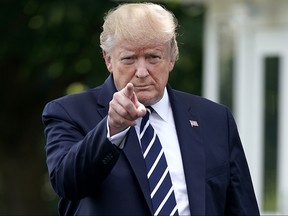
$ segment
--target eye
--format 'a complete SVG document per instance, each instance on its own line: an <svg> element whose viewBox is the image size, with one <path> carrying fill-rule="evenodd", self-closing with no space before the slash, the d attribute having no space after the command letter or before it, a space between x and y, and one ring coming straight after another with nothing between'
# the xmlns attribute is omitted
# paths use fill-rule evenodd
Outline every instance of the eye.
<svg viewBox="0 0 288 216"><path fill-rule="evenodd" d="M135 58L133 56L129 56L121 58L121 62L124 64L128 64L126 65L133 64L135 60Z"/></svg>
<svg viewBox="0 0 288 216"><path fill-rule="evenodd" d="M148 59L149 61L149 63L153 64L157 64L156 63L160 62L161 58L161 56L157 55L149 55Z"/></svg>

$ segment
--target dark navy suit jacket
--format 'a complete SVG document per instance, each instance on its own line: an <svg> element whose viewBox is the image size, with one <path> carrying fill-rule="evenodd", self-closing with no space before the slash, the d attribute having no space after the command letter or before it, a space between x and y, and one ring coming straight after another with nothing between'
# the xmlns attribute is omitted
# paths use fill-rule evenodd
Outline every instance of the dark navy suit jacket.
<svg viewBox="0 0 288 216"><path fill-rule="evenodd" d="M112 76L110 76L103 85L87 91L57 99L47 104L43 112L43 121L45 125L47 164L53 188L60 197L59 208L60 215L151 215L152 209L144 162L137 136L133 126L128 132L124 149L120 150L107 140L107 114L110 100L116 91ZM172 108L183 161L191 215L258 215L259 211L255 197L248 167L234 119L227 108L200 97L174 90L167 86L170 101ZM197 121L198 126L191 127L190 120Z"/></svg>

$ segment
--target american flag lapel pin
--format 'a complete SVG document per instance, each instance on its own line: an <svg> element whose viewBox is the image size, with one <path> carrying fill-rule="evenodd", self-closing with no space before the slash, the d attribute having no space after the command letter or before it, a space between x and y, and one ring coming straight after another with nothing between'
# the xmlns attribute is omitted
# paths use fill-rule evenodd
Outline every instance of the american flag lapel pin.
<svg viewBox="0 0 288 216"><path fill-rule="evenodd" d="M197 121L193 120L189 120L192 127L198 127L199 126Z"/></svg>

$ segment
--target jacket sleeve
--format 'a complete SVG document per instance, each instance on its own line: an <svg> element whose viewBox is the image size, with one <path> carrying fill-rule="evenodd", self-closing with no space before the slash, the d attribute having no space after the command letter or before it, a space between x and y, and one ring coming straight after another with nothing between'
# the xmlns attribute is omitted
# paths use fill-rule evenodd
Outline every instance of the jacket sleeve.
<svg viewBox="0 0 288 216"><path fill-rule="evenodd" d="M120 151L107 138L107 116L103 119L89 132L85 134L78 124L72 120L67 110L59 103L55 101L47 104L43 111L42 120L45 125L46 147L47 165L52 185L57 194L61 197L71 200L80 199L93 193L94 193L93 188L97 188L113 167L119 157Z"/></svg>
<svg viewBox="0 0 288 216"><path fill-rule="evenodd" d="M248 215L259 215L259 211L256 199L248 166L247 162L242 145L240 139L235 121L230 112L231 111L227 111L228 115L229 133L230 162L230 181L227 192L226 210L225 215L237 215L241 216Z"/></svg>

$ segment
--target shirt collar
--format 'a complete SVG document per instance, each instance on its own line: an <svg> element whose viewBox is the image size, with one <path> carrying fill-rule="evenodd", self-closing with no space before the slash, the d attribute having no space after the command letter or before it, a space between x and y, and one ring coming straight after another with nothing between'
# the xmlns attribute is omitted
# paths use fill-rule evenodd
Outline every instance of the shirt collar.
<svg viewBox="0 0 288 216"><path fill-rule="evenodd" d="M161 118L165 121L168 121L166 120L168 115L171 110L171 106L169 100L168 91L167 93L167 89L166 86L164 92L163 96L160 101L159 101L153 105L151 106Z"/></svg>

